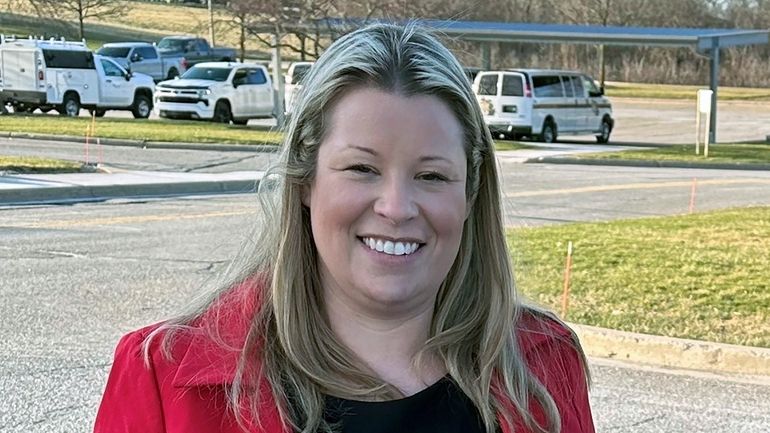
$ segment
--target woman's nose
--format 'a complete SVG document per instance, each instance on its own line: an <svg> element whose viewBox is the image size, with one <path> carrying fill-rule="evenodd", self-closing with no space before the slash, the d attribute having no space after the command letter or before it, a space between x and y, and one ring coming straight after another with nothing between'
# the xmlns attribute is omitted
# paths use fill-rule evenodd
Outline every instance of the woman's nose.
<svg viewBox="0 0 770 433"><path fill-rule="evenodd" d="M393 224L399 224L417 217L419 211L412 188L407 180L395 179L390 179L382 183L379 193L374 205L374 209L375 213L388 220Z"/></svg>

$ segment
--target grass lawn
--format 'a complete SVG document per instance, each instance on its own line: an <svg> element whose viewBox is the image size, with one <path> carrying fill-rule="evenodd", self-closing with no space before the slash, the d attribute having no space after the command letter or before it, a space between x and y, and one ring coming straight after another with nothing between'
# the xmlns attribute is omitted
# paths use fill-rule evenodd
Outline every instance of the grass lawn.
<svg viewBox="0 0 770 433"><path fill-rule="evenodd" d="M495 148L498 151L512 150L529 149L535 148L535 146L527 145L527 144L515 141L499 140L494 140Z"/></svg>
<svg viewBox="0 0 770 433"><path fill-rule="evenodd" d="M9 171L17 173L73 173L81 171L81 164L67 161L34 157L26 157L4 156L0 155L0 171Z"/></svg>
<svg viewBox="0 0 770 433"><path fill-rule="evenodd" d="M95 136L106 138L118 138L168 142L191 142L245 144L279 144L282 137L280 133L261 130L248 127L237 127L201 121L159 120L145 120L106 118L97 118L95 124ZM76 136L84 136L91 121L91 117L70 118L52 115L9 115L0 117L0 131L22 132Z"/></svg>
<svg viewBox="0 0 770 433"><path fill-rule="evenodd" d="M681 85L653 84L621 83L605 83L605 89L608 97L656 98L663 99L696 99L696 93L698 89L707 89L708 85L697 86ZM770 101L770 89L762 88L750 88L724 87L720 86L718 92L718 98L720 101L733 100L747 100Z"/></svg>
<svg viewBox="0 0 770 433"><path fill-rule="evenodd" d="M770 207L758 207L680 216L617 221L604 223L585 223L538 228L513 229L509 231L509 243L512 248L520 292L536 302L560 311L565 258L568 240L574 243L570 304L567 319L573 322L629 331L770 348L770 267L767 263L770 240Z"/></svg>
<svg viewBox="0 0 770 433"><path fill-rule="evenodd" d="M649 161L677 161L707 163L763 163L770 164L770 144L756 144L734 143L732 144L715 144L709 145L709 155L707 159L703 155L703 148L701 144L700 155L695 155L695 145L674 145L643 150L631 150L615 152L578 154L573 157L581 159L604 159L608 160L617 159L642 160Z"/></svg>

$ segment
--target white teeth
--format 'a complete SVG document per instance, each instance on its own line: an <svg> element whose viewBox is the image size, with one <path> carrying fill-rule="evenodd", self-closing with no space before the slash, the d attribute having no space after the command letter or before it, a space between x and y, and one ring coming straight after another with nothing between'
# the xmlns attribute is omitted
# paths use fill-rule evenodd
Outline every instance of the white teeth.
<svg viewBox="0 0 770 433"><path fill-rule="evenodd" d="M362 238L362 241L371 249L391 255L408 255L417 251L419 247L418 243L395 242L387 240L383 240L372 238Z"/></svg>
<svg viewBox="0 0 770 433"><path fill-rule="evenodd" d="M396 242L395 245L394 249L395 255L402 255L405 253L405 249L404 244L400 242Z"/></svg>

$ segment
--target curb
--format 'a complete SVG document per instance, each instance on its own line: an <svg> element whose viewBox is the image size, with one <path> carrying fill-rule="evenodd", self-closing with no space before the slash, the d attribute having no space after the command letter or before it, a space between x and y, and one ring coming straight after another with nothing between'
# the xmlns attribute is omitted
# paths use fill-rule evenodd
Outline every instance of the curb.
<svg viewBox="0 0 770 433"><path fill-rule="evenodd" d="M739 170L767 171L770 170L770 164L752 163L700 163L669 161L645 161L641 160L609 159L587 159L564 157L539 157L526 160L523 163L541 163L558 164L581 165L617 166L638 167L677 168L706 169Z"/></svg>
<svg viewBox="0 0 770 433"><path fill-rule="evenodd" d="M697 340L675 338L628 332L577 324L569 323L578 336L587 356L672 368L757 376L770 376L770 349L710 342Z"/></svg>
<svg viewBox="0 0 770 433"><path fill-rule="evenodd" d="M3 191L0 206L51 204L59 204L81 202L95 202L118 198L156 198L176 196L222 194L256 193L260 180L248 180L201 181L136 184L122 185L118 184L108 185L50 187L16 189Z"/></svg>
<svg viewBox="0 0 770 433"><path fill-rule="evenodd" d="M92 137L94 145L97 139L101 145L164 149L195 150L215 151L238 152L250 151L255 152L277 152L281 150L281 145L253 144L245 144L239 145L195 143L167 142L150 141L142 140ZM84 137L80 137L64 135L46 134L36 134L17 132L0 131L0 138L40 140L57 141L80 143L84 141Z"/></svg>

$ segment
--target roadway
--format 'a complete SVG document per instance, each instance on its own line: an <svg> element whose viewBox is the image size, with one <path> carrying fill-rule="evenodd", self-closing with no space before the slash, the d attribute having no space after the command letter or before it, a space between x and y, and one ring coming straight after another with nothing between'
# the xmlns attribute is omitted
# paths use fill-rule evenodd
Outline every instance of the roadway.
<svg viewBox="0 0 770 433"><path fill-rule="evenodd" d="M103 388L115 343L123 332L166 318L215 279L247 236L257 206L254 194L142 201L114 200L106 203L0 209L0 298L1 332L0 395L4 395L0 413L0 431L25 433L80 432L89 431ZM770 379L752 379L679 371L660 370L599 360L591 360L595 383L591 396L598 431L653 433L664 431L762 432L770 430ZM530 217L542 222L551 211L553 195L539 195L540 205L532 204ZM607 192L587 192L571 206L573 214ZM649 172L645 179L626 179L625 184L655 183L662 175ZM663 189L627 189L626 194L658 195ZM600 175L586 176L582 183L604 185ZM540 166L523 166L532 176ZM534 188L516 188L511 192L539 191ZM567 181L551 186L552 190L566 187Z"/></svg>

